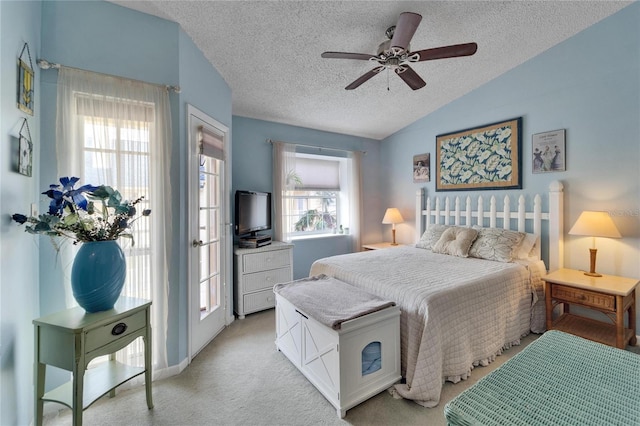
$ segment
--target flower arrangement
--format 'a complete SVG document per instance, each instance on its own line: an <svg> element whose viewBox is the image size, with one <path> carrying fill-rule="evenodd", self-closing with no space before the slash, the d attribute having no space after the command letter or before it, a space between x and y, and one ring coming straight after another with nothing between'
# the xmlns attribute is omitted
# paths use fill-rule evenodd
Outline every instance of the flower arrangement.
<svg viewBox="0 0 640 426"><path fill-rule="evenodd" d="M72 243L115 240L121 237L130 238L133 246L134 241L130 226L141 217L150 215L151 209L144 209L141 214L136 216L137 212L136 205L142 201L143 196L132 202L122 199L122 195L111 187L104 185L97 186L89 185L83 185L75 190L74 186L80 179L76 177L62 177L59 184L52 184L43 194L48 196L51 200L47 214L42 214L37 217L28 217L22 214L12 214L12 219L20 224L27 224L25 231L29 233L63 237L71 239Z"/></svg>

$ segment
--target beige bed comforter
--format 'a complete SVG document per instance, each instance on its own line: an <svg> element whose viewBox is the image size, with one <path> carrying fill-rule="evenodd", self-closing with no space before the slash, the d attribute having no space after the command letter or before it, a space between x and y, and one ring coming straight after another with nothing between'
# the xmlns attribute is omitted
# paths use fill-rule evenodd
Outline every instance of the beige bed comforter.
<svg viewBox="0 0 640 426"><path fill-rule="evenodd" d="M443 380L457 382L468 377L474 366L488 364L505 349L520 342L520 338L532 330L538 332L544 330L544 299L540 298L542 285L540 278L544 271L544 263L538 262L503 263L472 258L463 258L433 253L428 250L411 247L392 248L330 257L318 260L311 267L310 276L325 274L367 290L383 298L395 301L401 310L401 337L402 371L407 383L396 385L396 392L401 396L431 408L439 403ZM538 306L542 304L542 315Z"/></svg>

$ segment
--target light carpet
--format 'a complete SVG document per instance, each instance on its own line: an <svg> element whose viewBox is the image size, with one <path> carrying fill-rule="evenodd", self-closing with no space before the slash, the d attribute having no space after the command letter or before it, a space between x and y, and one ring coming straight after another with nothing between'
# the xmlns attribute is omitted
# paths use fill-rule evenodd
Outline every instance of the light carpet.
<svg viewBox="0 0 640 426"><path fill-rule="evenodd" d="M275 347L275 316L273 309L247 316L244 320L237 320L219 334L214 341L201 351L181 374L153 383L154 409L147 410L144 386L118 392L115 398L103 397L86 410L83 417L85 425L288 425L446 425L443 409L447 402L509 359L538 337L532 334L522 339L522 344L506 351L487 367L476 367L470 378L457 384L445 383L440 404L431 410L408 400L395 399L385 391L349 410L344 420L338 417L334 408ZM71 425L71 411L64 408L45 417L45 425Z"/></svg>

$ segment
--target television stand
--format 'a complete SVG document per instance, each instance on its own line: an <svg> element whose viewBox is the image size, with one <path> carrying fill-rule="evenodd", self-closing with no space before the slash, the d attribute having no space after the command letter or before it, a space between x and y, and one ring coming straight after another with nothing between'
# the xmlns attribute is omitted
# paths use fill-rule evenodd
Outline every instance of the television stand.
<svg viewBox="0 0 640 426"><path fill-rule="evenodd" d="M265 246L271 244L271 236L265 235L256 234L251 236L240 238L239 243L239 248L257 248Z"/></svg>

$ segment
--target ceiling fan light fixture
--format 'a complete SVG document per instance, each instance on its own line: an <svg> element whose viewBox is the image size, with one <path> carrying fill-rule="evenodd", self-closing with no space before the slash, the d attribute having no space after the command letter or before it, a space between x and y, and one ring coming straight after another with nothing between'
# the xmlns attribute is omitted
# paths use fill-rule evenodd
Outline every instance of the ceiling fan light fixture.
<svg viewBox="0 0 640 426"><path fill-rule="evenodd" d="M359 53L337 52L325 52L320 55L324 58L350 59L374 61L378 63L377 67L361 76L346 87L347 90L353 90L377 74L383 69L392 70L414 91L427 85L424 81L406 62L416 63L424 61L474 55L477 49L477 43L470 43L433 48L411 52L409 43L417 29L422 17L418 14L404 11L400 16L396 26L388 27L386 31L387 40L379 44L376 56Z"/></svg>

